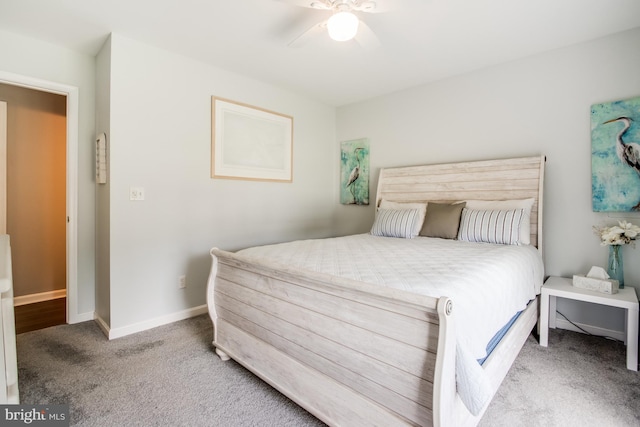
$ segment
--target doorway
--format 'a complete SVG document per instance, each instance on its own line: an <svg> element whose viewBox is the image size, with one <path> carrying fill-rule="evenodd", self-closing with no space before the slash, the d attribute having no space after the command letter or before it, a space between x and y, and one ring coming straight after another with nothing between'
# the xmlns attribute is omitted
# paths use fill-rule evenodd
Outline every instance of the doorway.
<svg viewBox="0 0 640 427"><path fill-rule="evenodd" d="M62 247L58 246L58 251L62 253L65 260L63 268L64 274L62 289L52 291L48 296L60 306L61 301L65 312L63 316L67 323L75 323L86 320L88 316L78 314L78 291L77 287L78 265L77 249L78 245L78 228L77 219L78 203L77 192L78 188L77 177L79 97L78 88L71 86L20 75L0 71L0 83L50 94L55 94L63 97L65 102L64 113L65 118L63 126L65 130L63 160L58 159L58 163L63 162L66 166L66 173L64 177L64 193L61 197L64 208L62 219L64 227ZM41 260L32 260L33 264L39 268ZM34 302L39 302L37 296Z"/></svg>
<svg viewBox="0 0 640 427"><path fill-rule="evenodd" d="M6 105L6 113L0 120L5 121L6 143L6 233L10 235L11 241L16 333L26 332L66 322L66 206L66 96L13 85L0 84L0 98Z"/></svg>

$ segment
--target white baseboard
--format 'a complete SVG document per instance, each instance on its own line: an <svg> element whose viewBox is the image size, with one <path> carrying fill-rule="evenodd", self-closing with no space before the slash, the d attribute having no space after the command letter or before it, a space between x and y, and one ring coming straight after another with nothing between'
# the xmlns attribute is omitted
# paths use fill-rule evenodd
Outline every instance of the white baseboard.
<svg viewBox="0 0 640 427"><path fill-rule="evenodd" d="M99 315L95 314L94 319L100 328L107 338L109 337L109 327L107 324Z"/></svg>
<svg viewBox="0 0 640 427"><path fill-rule="evenodd" d="M74 315L70 315L70 318L66 319L68 324L72 324L79 323L87 321L94 320L96 317L94 312L86 312L84 313L79 313Z"/></svg>
<svg viewBox="0 0 640 427"><path fill-rule="evenodd" d="M586 331L593 335L606 337L613 338L622 342L626 342L626 337L624 331L617 331L593 326L576 322L573 323L585 330L582 331L572 324L572 323L561 317L556 317L556 327L560 329L564 329L582 333Z"/></svg>
<svg viewBox="0 0 640 427"><path fill-rule="evenodd" d="M61 289L57 290L39 293L21 296L15 297L13 298L14 302L14 306L18 306L35 303L47 301L60 298L66 298L66 289Z"/></svg>
<svg viewBox="0 0 640 427"><path fill-rule="evenodd" d="M95 318L98 324L108 338L110 340L122 337L153 328L178 321L204 314L208 312L208 306L206 304L178 312L145 321L122 327L116 328L110 328L103 319L96 315Z"/></svg>

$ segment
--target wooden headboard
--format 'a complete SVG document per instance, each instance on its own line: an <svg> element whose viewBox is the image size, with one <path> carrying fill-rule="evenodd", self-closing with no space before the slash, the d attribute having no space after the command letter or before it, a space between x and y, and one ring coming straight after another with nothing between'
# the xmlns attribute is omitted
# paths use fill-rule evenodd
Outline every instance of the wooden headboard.
<svg viewBox="0 0 640 427"><path fill-rule="evenodd" d="M531 216L531 243L542 251L543 185L545 156L530 157L466 162L390 168L381 169L379 177L376 200L377 207L382 199L399 202L433 202L448 203L465 200L500 200L534 198Z"/></svg>

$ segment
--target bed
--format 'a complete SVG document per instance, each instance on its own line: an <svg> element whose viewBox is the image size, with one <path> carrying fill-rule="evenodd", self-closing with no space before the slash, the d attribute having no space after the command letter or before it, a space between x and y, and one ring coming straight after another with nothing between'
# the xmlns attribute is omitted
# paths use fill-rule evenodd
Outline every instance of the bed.
<svg viewBox="0 0 640 427"><path fill-rule="evenodd" d="M207 301L214 328L214 350L224 360L236 360L325 423L337 426L476 426L538 319L539 291L543 279L542 254L542 207L544 156L380 169L376 199L377 213L371 233L246 249L235 253L212 248L212 263L207 290ZM481 324L505 304L502 291L485 291L479 314L471 314L471 303L483 297L482 293L470 296L457 287L415 291L414 278L444 276L449 270L454 281L457 266L476 271L466 259L508 249L512 252L497 252L492 257L503 264L476 272L460 282L489 284L496 283L518 284L527 280L524 303L505 320L503 312L490 322L506 322L493 346L482 362L468 360L478 358L478 340L488 343L485 331L470 330ZM459 240L416 236L415 222L402 222L421 211L397 208L417 203L435 206L451 207L461 201L468 201L460 210ZM465 237L481 213L483 219L487 213L519 215L520 223L508 229L520 239L512 245L479 242ZM387 268L389 254L401 254L394 258L411 259L400 251L416 252L432 244L435 264L418 274L415 261L407 267ZM387 237L382 218L393 214L411 236ZM339 257L316 259L301 245L332 246ZM366 272L346 267L361 263L364 257L384 267L383 272ZM514 276L502 272L523 257L524 269L533 271ZM464 247L468 255L446 255L452 246ZM397 286L378 286L378 281L399 282ZM540 266L527 267L527 259L537 259ZM385 244L370 254L360 248L373 248ZM520 209L521 200L529 202L528 209ZM362 252L358 261L346 257Z"/></svg>

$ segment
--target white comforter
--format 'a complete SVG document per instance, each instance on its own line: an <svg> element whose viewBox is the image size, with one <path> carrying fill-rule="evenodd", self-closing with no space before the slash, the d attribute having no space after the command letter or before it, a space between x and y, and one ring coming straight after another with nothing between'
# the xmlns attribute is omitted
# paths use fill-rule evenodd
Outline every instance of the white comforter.
<svg viewBox="0 0 640 427"><path fill-rule="evenodd" d="M476 416L488 402L492 394L486 375L476 360L485 357L487 343L516 313L526 308L528 302L540 293L544 272L541 255L534 246L514 246L467 242L421 237L405 239L372 236L370 233L336 238L297 241L246 249L238 252L252 257L273 259L292 266L436 297L446 296L452 298L457 337L456 380L458 394L471 413Z"/></svg>
<svg viewBox="0 0 640 427"><path fill-rule="evenodd" d="M297 241L251 248L238 252L245 255L274 259L287 264L311 270L436 297L445 296L452 298L459 344L474 358L480 359L486 356L486 346L489 341L515 313L522 310L540 291L544 273L542 260L538 250L531 246L514 246L464 242L451 240L421 237L406 239L379 237L367 234L334 238Z"/></svg>

